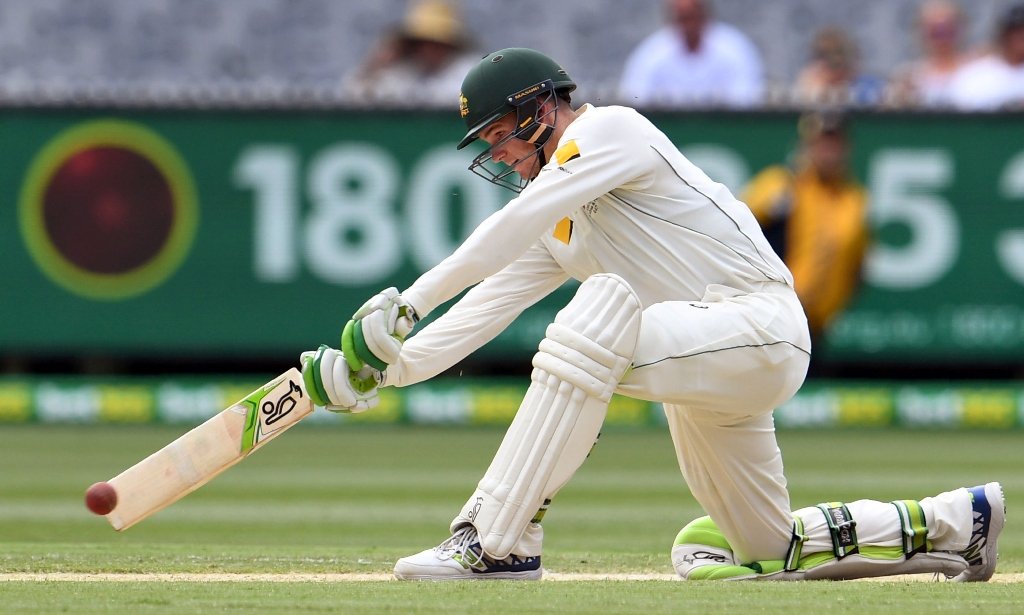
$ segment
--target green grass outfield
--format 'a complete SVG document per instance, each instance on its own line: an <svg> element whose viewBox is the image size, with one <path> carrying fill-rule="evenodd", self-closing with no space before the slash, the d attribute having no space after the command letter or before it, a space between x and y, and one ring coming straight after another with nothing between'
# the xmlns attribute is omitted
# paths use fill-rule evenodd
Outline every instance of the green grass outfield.
<svg viewBox="0 0 1024 615"><path fill-rule="evenodd" d="M111 477L184 432L181 427L3 426L0 430L0 576L0 612L168 612L511 613L666 613L693 612L793 613L812 608L838 613L865 613L1024 612L1024 583L961 584L911 582L781 583L757 584L687 583L670 580L669 547L678 528L701 513L679 476L667 430L608 430L583 469L559 495L546 519L545 569L581 575L646 574L654 580L567 580L536 583L401 583L383 580L396 558L434 545L447 536L447 525L485 469L503 433L493 429L355 426L317 428L304 425L296 428L183 501L120 535L84 508L81 495L90 483ZM1024 433L869 431L782 432L780 436L795 507L830 500L920 498L953 487L1000 479L1006 489L1010 520L1001 540L1000 573L1024 573L1024 523L1015 522L1024 503ZM92 573L190 574L182 577L91 577ZM336 573L348 573L353 580L337 581Z"/></svg>

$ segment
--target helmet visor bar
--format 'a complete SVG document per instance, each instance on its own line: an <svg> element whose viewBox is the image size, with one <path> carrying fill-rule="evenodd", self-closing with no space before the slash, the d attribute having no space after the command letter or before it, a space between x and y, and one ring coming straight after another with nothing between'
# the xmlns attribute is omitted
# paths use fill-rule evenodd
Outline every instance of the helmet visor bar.
<svg viewBox="0 0 1024 615"><path fill-rule="evenodd" d="M497 163L491 160L490 148L475 157L469 168L473 173L499 186L507 188L516 193L521 192L529 182L529 179L523 177L518 174L513 166L508 166L503 163ZM535 153L530 157L536 157Z"/></svg>

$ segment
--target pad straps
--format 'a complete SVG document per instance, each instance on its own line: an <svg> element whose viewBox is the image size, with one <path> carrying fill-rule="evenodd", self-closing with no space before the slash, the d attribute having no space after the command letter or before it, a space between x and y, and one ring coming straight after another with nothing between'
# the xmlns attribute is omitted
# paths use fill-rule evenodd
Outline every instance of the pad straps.
<svg viewBox="0 0 1024 615"><path fill-rule="evenodd" d="M859 552L856 530L856 524L846 505L840 502L831 502L817 505L824 515L829 528L835 555L838 560Z"/></svg>
<svg viewBox="0 0 1024 615"><path fill-rule="evenodd" d="M793 515L792 535L790 543L784 563L784 569L788 572L794 571L798 569L802 553L803 544L809 539L805 533L803 521L799 516Z"/></svg>
<svg viewBox="0 0 1024 615"><path fill-rule="evenodd" d="M541 506L537 512L534 516L530 521L531 524L537 524L541 523L546 513L550 506L552 500L549 498L545 498Z"/></svg>
<svg viewBox="0 0 1024 615"><path fill-rule="evenodd" d="M903 551L908 559L917 553L926 553L928 549L927 537L928 531L926 519L923 509L918 501L912 500L897 500L890 502L896 507L900 520L903 543Z"/></svg>

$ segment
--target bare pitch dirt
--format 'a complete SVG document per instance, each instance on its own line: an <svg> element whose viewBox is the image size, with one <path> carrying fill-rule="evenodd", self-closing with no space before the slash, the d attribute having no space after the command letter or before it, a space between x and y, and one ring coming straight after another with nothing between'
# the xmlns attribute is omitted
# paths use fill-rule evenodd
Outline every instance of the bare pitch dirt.
<svg viewBox="0 0 1024 615"><path fill-rule="evenodd" d="M101 573L0 573L0 581L59 582L181 582L215 583L226 582L249 582L300 583L308 582L331 583L392 581L392 575L384 573L342 573L336 574L320 573ZM678 578L673 574L651 573L612 573L606 574L545 572L544 580L556 582L575 581L673 581ZM933 575L903 575L859 580L866 582L934 582ZM990 583L1024 583L1024 573L996 573Z"/></svg>

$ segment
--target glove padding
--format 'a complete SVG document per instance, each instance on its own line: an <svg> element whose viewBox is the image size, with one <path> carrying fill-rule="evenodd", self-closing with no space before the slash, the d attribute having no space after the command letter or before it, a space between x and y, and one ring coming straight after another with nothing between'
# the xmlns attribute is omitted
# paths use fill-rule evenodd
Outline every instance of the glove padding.
<svg viewBox="0 0 1024 615"><path fill-rule="evenodd" d="M317 351L310 351L302 353L300 360L303 378L308 395L313 402L332 412L349 413L359 413L372 408L379 404L377 390L381 373L365 365L358 373L351 370L342 352L322 344Z"/></svg>
<svg viewBox="0 0 1024 615"><path fill-rule="evenodd" d="M342 349L350 369L356 372L367 366L382 372L390 365L397 362L404 339L412 330L418 319L413 308L401 297L396 288L392 287L378 293L357 310L350 321L346 324L342 334Z"/></svg>

